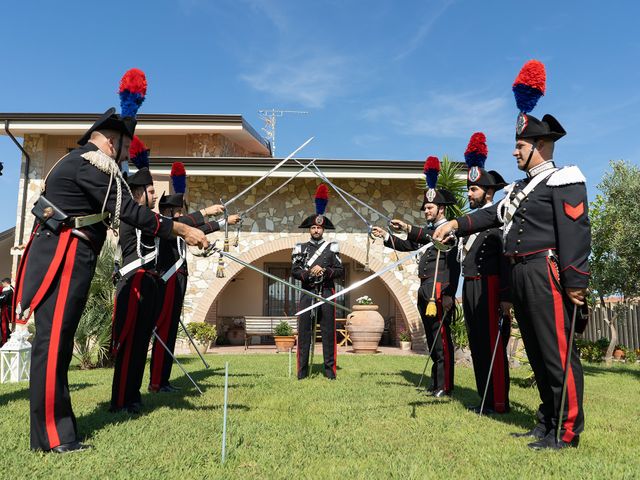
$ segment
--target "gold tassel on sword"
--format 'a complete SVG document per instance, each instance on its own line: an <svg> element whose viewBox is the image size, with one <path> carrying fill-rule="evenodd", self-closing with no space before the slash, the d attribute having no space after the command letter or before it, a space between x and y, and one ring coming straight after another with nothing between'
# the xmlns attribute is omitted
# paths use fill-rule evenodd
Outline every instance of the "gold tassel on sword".
<svg viewBox="0 0 640 480"><path fill-rule="evenodd" d="M432 290L432 294L428 304L426 308L425 314L430 317L434 317L437 316L437 307L435 298L435 294L437 282L438 271L440 255L441 250L437 249L436 261L434 279L433 289Z"/></svg>

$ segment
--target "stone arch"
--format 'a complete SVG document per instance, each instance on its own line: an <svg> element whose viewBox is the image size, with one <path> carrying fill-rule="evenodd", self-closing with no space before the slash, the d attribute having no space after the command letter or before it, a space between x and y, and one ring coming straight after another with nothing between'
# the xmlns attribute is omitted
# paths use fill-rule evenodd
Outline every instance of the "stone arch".
<svg viewBox="0 0 640 480"><path fill-rule="evenodd" d="M408 292L406 287L396 278L393 271L389 271L378 277L387 289L401 311L408 324L412 337L414 349L423 349L426 344L426 337L420 316L415 303ZM220 294L236 275L245 267L236 262L225 260L225 278L215 280L211 286L201 295L193 312L192 320L202 322ZM268 255L285 250L291 251L296 243L307 240L307 236L299 235L290 235L267 241L258 245L253 245L247 250L234 256L248 263L252 263ZM339 242L341 255L347 256L362 264L366 263L366 250L357 245L354 241L344 240ZM368 261L373 272L384 268L385 264L377 256L371 256Z"/></svg>

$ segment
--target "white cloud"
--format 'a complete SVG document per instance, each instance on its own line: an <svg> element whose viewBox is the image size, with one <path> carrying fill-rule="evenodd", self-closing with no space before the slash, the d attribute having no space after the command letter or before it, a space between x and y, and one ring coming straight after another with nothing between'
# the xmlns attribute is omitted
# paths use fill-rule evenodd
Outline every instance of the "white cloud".
<svg viewBox="0 0 640 480"><path fill-rule="evenodd" d="M435 11L426 16L423 22L412 37L406 43L405 47L395 56L394 60L400 60L411 54L416 49L420 46L424 39L430 32L438 20L454 2L454 0L446 0L441 3Z"/></svg>
<svg viewBox="0 0 640 480"><path fill-rule="evenodd" d="M267 93L276 101L282 101L291 104L298 104L310 108L322 108L329 99L344 94L347 88L346 84L348 63L345 57L337 55L320 54L313 56L299 56L295 58L276 60L271 60L251 73L242 74L240 78L245 81L255 90Z"/></svg>
<svg viewBox="0 0 640 480"><path fill-rule="evenodd" d="M246 4L256 13L267 18L278 30L283 31L287 29L289 25L289 21L282 8L273 1L267 0L242 0L242 2Z"/></svg>
<svg viewBox="0 0 640 480"><path fill-rule="evenodd" d="M373 122L387 124L395 129L397 133L409 135L456 138L466 138L475 131L482 131L492 138L500 138L511 133L515 118L512 114L512 108L506 97L497 97L489 98L477 92L468 92L464 93L430 93L426 100L418 101L407 100L402 103L382 104L364 111L362 115L363 119Z"/></svg>
<svg viewBox="0 0 640 480"><path fill-rule="evenodd" d="M366 148L370 147L375 144L380 144L384 140L384 136L366 133L364 134L360 134L353 137L352 140L355 145L359 147Z"/></svg>

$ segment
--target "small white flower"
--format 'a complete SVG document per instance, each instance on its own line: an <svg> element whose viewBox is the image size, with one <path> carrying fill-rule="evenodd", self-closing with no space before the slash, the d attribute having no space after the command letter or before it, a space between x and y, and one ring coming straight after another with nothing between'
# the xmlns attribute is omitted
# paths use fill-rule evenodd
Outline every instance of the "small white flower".
<svg viewBox="0 0 640 480"><path fill-rule="evenodd" d="M356 303L360 305L369 305L373 304L373 300L368 296L366 295L356 299Z"/></svg>

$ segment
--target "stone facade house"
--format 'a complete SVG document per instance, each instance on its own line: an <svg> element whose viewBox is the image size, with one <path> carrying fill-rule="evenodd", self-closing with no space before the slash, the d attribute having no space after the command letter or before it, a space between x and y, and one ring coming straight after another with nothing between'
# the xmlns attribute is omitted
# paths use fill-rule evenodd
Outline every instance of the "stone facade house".
<svg viewBox="0 0 640 480"><path fill-rule="evenodd" d="M137 133L151 150L150 164L158 193L170 191L168 175L173 161L183 161L188 174L187 193L190 209L196 209L231 198L278 163L281 159L272 157L269 145L240 115L176 115L140 114ZM216 278L217 257L201 258L189 254L190 279L184 309L185 321L205 321L217 324L220 334L232 337L240 333L242 317L246 315L292 315L297 307L294 293L251 270L226 259L224 278ZM314 211L313 195L320 180L311 172L305 171L245 217L236 246L232 246L230 253L262 269L284 278L290 275L291 251L295 243L308 240L308 232L297 228L303 218ZM74 147L77 139L91 124L96 115L84 114L0 114L6 132L24 138L13 254L13 275L20 251L14 247L26 243L33 224L30 208L38 195L46 174L60 157ZM421 177L422 161L317 159L316 164L334 183L373 206L381 213L415 223L422 218L419 209L422 192L415 183ZM348 295L343 302L348 305L361 295L369 295L379 307L386 322L385 343L396 344L397 334L403 330L411 331L414 349L424 349L424 333L415 304L418 285L415 260L410 260L402 270L394 269ZM345 284L349 284L367 276L367 266L376 271L396 259L393 251L384 248L380 240L368 243L367 227L332 189L326 214L336 226L336 230L327 232L326 237L339 240L342 259L347 266ZM301 167L290 161L229 207L229 213L240 213L271 192ZM387 222L358 205L357 210L373 224L384 226ZM223 232L216 232L211 238L222 242ZM233 242L238 232L232 228L229 234ZM311 159L298 158L305 163Z"/></svg>

